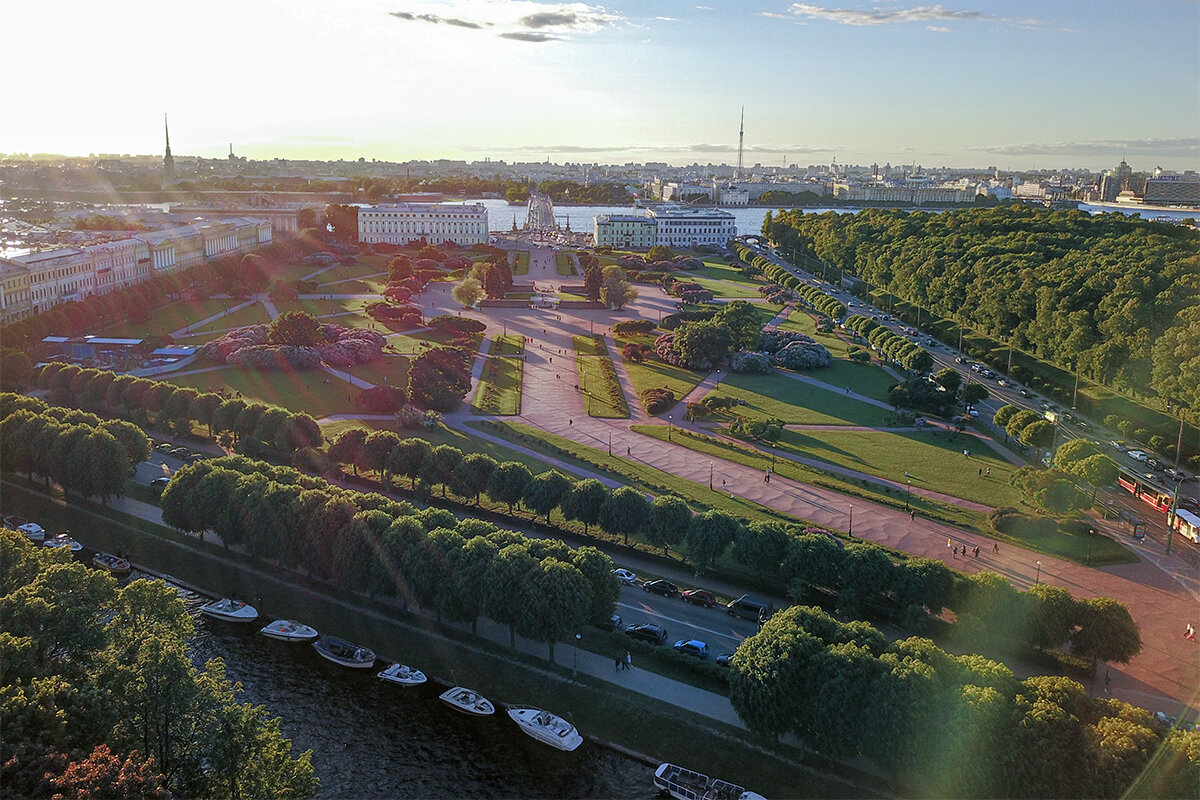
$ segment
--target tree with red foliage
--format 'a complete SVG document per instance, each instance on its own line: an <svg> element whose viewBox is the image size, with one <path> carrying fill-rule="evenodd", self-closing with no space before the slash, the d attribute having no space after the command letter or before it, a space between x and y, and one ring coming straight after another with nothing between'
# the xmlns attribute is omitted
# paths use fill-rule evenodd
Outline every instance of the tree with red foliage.
<svg viewBox="0 0 1200 800"><path fill-rule="evenodd" d="M65 800L139 800L145 798L162 798L168 796L163 786L164 778L157 772L152 758L144 758L135 750L123 761L104 744L99 744L86 759L69 763L63 774L49 781L55 790L54 798Z"/></svg>

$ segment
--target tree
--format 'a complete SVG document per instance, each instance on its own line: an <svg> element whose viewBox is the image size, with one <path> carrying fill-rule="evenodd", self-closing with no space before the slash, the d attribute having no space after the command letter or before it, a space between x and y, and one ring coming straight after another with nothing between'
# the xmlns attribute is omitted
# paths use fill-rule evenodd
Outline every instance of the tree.
<svg viewBox="0 0 1200 800"><path fill-rule="evenodd" d="M375 471L384 485L388 485L388 476L392 451L400 444L400 439L396 434L389 431L375 431L367 436L362 445L361 464L364 468Z"/></svg>
<svg viewBox="0 0 1200 800"><path fill-rule="evenodd" d="M987 387L980 383L976 382L972 382L965 385L959 390L959 394L964 403L970 406L975 406L987 399L989 395Z"/></svg>
<svg viewBox="0 0 1200 800"><path fill-rule="evenodd" d="M672 349L677 356L679 365L689 369L710 369L729 355L733 347L732 335L726 326L711 320L684 324L673 334Z"/></svg>
<svg viewBox="0 0 1200 800"><path fill-rule="evenodd" d="M572 551L571 562L589 583L590 590L587 595L589 602L586 612L587 620L594 622L604 622L610 618L620 594L621 586L613 571L614 565L611 558L599 549L591 546L584 546Z"/></svg>
<svg viewBox="0 0 1200 800"><path fill-rule="evenodd" d="M1099 447L1087 438L1070 439L1059 446L1055 454L1053 462L1054 466L1062 470L1071 471L1076 463L1101 452Z"/></svg>
<svg viewBox="0 0 1200 800"><path fill-rule="evenodd" d="M419 407L444 412L453 411L471 388L471 380L468 355L460 348L438 347L426 351L416 358L410 366L408 395L413 403Z"/></svg>
<svg viewBox="0 0 1200 800"><path fill-rule="evenodd" d="M488 484L490 478L498 467L498 462L489 455L482 453L468 453L455 468L452 483L455 493L464 497L472 497L474 502L478 504L479 495Z"/></svg>
<svg viewBox="0 0 1200 800"><path fill-rule="evenodd" d="M151 452L150 441L141 428L129 422L122 420L105 420L98 428L114 436L121 445L124 450L130 465L140 464L148 459Z"/></svg>
<svg viewBox="0 0 1200 800"><path fill-rule="evenodd" d="M637 291L626 278L624 269L617 265L611 265L603 269L600 291L600 300L612 308L621 309L629 302L637 298Z"/></svg>
<svg viewBox="0 0 1200 800"><path fill-rule="evenodd" d="M1097 660L1127 663L1142 650L1142 646L1139 631L1126 606L1116 600L1105 597L1083 599L1077 603L1077 626L1070 638L1072 651L1093 660L1093 667Z"/></svg>
<svg viewBox="0 0 1200 800"><path fill-rule="evenodd" d="M23 390L32 378L33 368L29 358L24 352L13 348L5 347L0 347L0 363L3 363L3 370L0 370L0 391L9 391L18 392Z"/></svg>
<svg viewBox="0 0 1200 800"><path fill-rule="evenodd" d="M526 488L532 479L532 475L529 469L521 462L509 461L499 464L489 477L487 484L487 494L495 501L507 503L510 515L512 514L514 504L520 501Z"/></svg>
<svg viewBox="0 0 1200 800"><path fill-rule="evenodd" d="M650 503L642 493L628 486L621 486L609 494L604 504L601 514L601 526L609 532L622 535L626 547L630 533L639 533L646 523L650 508Z"/></svg>
<svg viewBox="0 0 1200 800"><path fill-rule="evenodd" d="M1119 466L1108 455L1098 453L1076 462L1069 470L1079 476L1092 487L1091 504L1094 505L1096 494L1100 487L1111 485L1118 479L1120 472Z"/></svg>
<svg viewBox="0 0 1200 800"><path fill-rule="evenodd" d="M484 290L479 281L473 278L465 278L454 287L451 293L452 298L464 307L474 307L484 298Z"/></svg>
<svg viewBox="0 0 1200 800"><path fill-rule="evenodd" d="M585 268L584 274L584 289L586 298L591 301L599 301L601 297L601 290L603 282L603 277L602 272L598 264Z"/></svg>
<svg viewBox="0 0 1200 800"><path fill-rule="evenodd" d="M957 393L962 383L962 376L957 370L947 367L937 372L934 376L937 383L941 386L948 392L952 394Z"/></svg>
<svg viewBox="0 0 1200 800"><path fill-rule="evenodd" d="M393 472L410 478L411 488L415 489L415 483L417 478L421 473L422 466L429 457L433 449L424 439L407 438L398 442L391 451L388 458L388 468Z"/></svg>
<svg viewBox="0 0 1200 800"><path fill-rule="evenodd" d="M154 767L154 762L143 757L136 749L123 760L111 751L106 744L100 743L86 759L69 763L62 774L51 779L51 783L56 791L56 796L69 800L89 800L93 798L113 798L117 800L130 800L166 797L164 785L165 779Z"/></svg>
<svg viewBox="0 0 1200 800"><path fill-rule="evenodd" d="M558 470L548 470L532 477L525 488L522 499L526 507L538 515L546 517L546 524L549 525L551 512L557 508L571 488L571 481Z"/></svg>
<svg viewBox="0 0 1200 800"><path fill-rule="evenodd" d="M529 638L548 643L548 660L554 664L554 642L566 639L578 632L586 621L590 603L591 584L575 566L555 558L545 558L527 586L524 601L524 611L517 626L518 631Z"/></svg>
<svg viewBox="0 0 1200 800"><path fill-rule="evenodd" d="M1035 422L1043 419L1041 415L1033 411L1026 409L1020 409L1010 414L1005 424L1005 428L1007 435L1019 441L1021 437L1021 432L1029 425Z"/></svg>
<svg viewBox="0 0 1200 800"><path fill-rule="evenodd" d="M586 479L575 482L561 502L561 509L564 517L569 520L578 521L584 524L586 536L590 525L599 522L605 502L610 491L599 481L595 479Z"/></svg>
<svg viewBox="0 0 1200 800"><path fill-rule="evenodd" d="M268 339L272 344L302 347L309 347L317 345L324 341L324 334L322 325L314 316L305 312L295 311L289 311L275 318L270 324L268 330Z"/></svg>
<svg viewBox="0 0 1200 800"><path fill-rule="evenodd" d="M710 510L701 515L694 517L688 529L687 538L689 549L689 556L697 572L703 573L719 558L738 535L741 525L735 518L721 511Z"/></svg>
<svg viewBox="0 0 1200 800"><path fill-rule="evenodd" d="M520 624L526 613L525 599L527 586L539 568L539 562L529 554L527 544L513 544L503 547L491 564L487 579L487 591L484 605L486 615L492 620L509 626L510 638L510 648L515 648L516 625Z"/></svg>
<svg viewBox="0 0 1200 800"><path fill-rule="evenodd" d="M674 254L670 247L660 244L656 244L649 249L646 255L646 260L651 263L662 261L670 261L674 258Z"/></svg>
<svg viewBox="0 0 1200 800"><path fill-rule="evenodd" d="M420 475L424 485L442 484L442 498L446 497L447 488L453 479L455 469L463 458L462 451L451 445L444 444L433 448L421 467Z"/></svg>
<svg viewBox="0 0 1200 800"><path fill-rule="evenodd" d="M1051 446L1056 435L1054 425L1047 420L1041 419L1031 422L1020 430L1019 440L1022 444L1043 449Z"/></svg>
<svg viewBox="0 0 1200 800"><path fill-rule="evenodd" d="M659 495L650 505L648 516L643 529L647 539L651 544L663 546L664 555L668 555L670 546L678 544L684 539L693 515L691 510L684 499L675 495Z"/></svg>

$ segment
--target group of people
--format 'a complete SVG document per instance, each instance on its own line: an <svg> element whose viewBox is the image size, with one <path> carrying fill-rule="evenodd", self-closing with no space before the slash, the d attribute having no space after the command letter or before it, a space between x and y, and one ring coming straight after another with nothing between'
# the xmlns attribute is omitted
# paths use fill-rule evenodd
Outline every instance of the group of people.
<svg viewBox="0 0 1200 800"><path fill-rule="evenodd" d="M632 659L631 654L628 650L624 657L617 655L614 662L615 666L615 671L628 670L632 668Z"/></svg>

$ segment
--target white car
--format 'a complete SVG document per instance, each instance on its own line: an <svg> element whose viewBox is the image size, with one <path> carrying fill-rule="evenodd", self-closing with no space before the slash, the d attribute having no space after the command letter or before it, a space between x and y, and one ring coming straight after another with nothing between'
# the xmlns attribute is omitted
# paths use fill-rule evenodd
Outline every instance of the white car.
<svg viewBox="0 0 1200 800"><path fill-rule="evenodd" d="M624 584L631 585L636 581L636 574L628 570L622 568L618 568L613 571L620 582Z"/></svg>
<svg viewBox="0 0 1200 800"><path fill-rule="evenodd" d="M1145 452L1138 450L1128 451L1128 456L1136 461L1145 462L1149 459Z"/></svg>

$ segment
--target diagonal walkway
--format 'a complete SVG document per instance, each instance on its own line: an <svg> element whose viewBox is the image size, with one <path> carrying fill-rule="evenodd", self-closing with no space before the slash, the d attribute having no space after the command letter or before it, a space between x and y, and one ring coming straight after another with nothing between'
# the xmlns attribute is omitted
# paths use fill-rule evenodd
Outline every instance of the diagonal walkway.
<svg viewBox="0 0 1200 800"><path fill-rule="evenodd" d="M169 336L176 337L189 336L192 329L202 327L208 324L245 308L259 301L257 294L256 296L244 301L205 318L189 324L183 328L173 331Z"/></svg>

